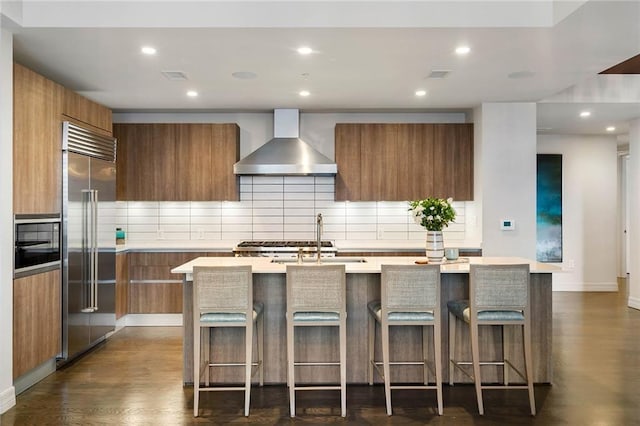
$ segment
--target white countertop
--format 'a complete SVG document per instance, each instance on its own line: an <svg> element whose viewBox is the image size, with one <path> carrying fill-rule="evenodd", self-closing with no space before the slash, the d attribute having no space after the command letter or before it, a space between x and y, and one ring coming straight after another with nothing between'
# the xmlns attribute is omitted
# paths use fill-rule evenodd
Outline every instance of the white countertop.
<svg viewBox="0 0 640 426"><path fill-rule="evenodd" d="M189 281L194 266L226 266L251 265L254 273L286 273L286 264L272 263L270 257L199 257L175 268L171 272L177 274L186 274ZM470 257L468 258L460 258L458 263L449 263L441 265L441 273L468 273L470 264L512 264L529 263L532 273L544 273L563 272L560 267L516 257ZM357 259L366 259L365 263L349 263L355 258L349 257L338 257L332 259L345 259L346 273L380 273L382 264L394 264L399 265L414 264L416 260L425 261L425 257L365 257Z"/></svg>

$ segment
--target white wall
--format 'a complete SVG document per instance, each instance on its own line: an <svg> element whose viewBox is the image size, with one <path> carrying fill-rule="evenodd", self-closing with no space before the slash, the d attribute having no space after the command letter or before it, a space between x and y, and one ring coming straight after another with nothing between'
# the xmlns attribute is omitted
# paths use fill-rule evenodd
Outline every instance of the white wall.
<svg viewBox="0 0 640 426"><path fill-rule="evenodd" d="M482 211L481 215L483 248L483 256L516 256L535 260L536 229L535 225L536 187L536 105L532 103L484 103L474 111L475 126L479 127L475 133L476 161L476 189L482 188L481 196L476 195L476 199L481 199ZM507 231L500 230L500 222L503 218L515 221L515 230Z"/></svg>
<svg viewBox="0 0 640 426"><path fill-rule="evenodd" d="M638 220L640 216L640 119L635 119L630 124L630 131L628 180L629 186L628 197L629 205L629 214L630 218L628 231L630 242L629 269L629 294L628 305L633 308L640 309L640 264L637 260L640 249L640 224Z"/></svg>
<svg viewBox="0 0 640 426"><path fill-rule="evenodd" d="M0 413L4 412L15 404L15 393L13 385L12 369L13 283L13 235L12 188L13 184L12 169L13 91L13 49L12 34L4 29L0 22L0 89L0 244Z"/></svg>
<svg viewBox="0 0 640 426"><path fill-rule="evenodd" d="M617 291L617 199L617 142L615 137L593 136L541 135L538 138L538 153L563 155L563 265L566 273L554 274L553 290L572 291Z"/></svg>

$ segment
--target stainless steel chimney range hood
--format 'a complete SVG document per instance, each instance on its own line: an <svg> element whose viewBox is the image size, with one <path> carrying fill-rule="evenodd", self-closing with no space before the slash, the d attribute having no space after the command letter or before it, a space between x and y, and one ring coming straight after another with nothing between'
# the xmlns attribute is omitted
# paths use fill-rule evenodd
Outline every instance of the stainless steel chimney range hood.
<svg viewBox="0 0 640 426"><path fill-rule="evenodd" d="M238 175L297 175L334 176L337 172L337 164L299 138L299 111L295 109L275 109L274 114L274 138L238 162L234 166L234 173Z"/></svg>

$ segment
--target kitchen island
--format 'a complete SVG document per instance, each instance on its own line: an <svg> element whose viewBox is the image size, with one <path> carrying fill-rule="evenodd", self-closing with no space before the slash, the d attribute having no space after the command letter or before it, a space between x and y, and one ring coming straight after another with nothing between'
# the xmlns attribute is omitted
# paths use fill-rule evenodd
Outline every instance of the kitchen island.
<svg viewBox="0 0 640 426"><path fill-rule="evenodd" d="M285 264L274 262L268 257L200 257L173 269L172 273L183 275L183 342L184 362L183 383L193 383L192 362L193 333L192 314L192 271L194 266L220 266L251 265L253 271L254 301L264 303L265 341L264 353L265 383L286 383L286 328L285 317L286 305ZM449 354L447 301L468 298L469 264L509 264L530 263L533 355L533 376L536 383L550 383L552 379L552 273L561 271L559 267L514 257L472 257L441 265L442 351L444 381L448 381L448 364ZM368 318L367 303L380 297L380 272L382 264L413 264L419 257L365 257L356 259L335 257L326 262L345 261L347 277L347 382L352 383L366 383L368 367L367 345L368 339ZM296 360L311 361L338 357L338 340L336 331L322 326L296 333ZM523 368L521 333L505 326L504 337L500 327L483 327L480 332L481 352L483 358L502 359L501 340L505 338L507 356L516 366ZM243 331L236 329L212 330L212 360L230 362L242 360L244 348ZM402 350L392 351L392 360L420 360L422 332L416 327L391 328L391 346ZM302 382L335 382L338 374L335 367L302 367L297 375ZM399 366L392 369L392 381L417 382L421 376L421 368L414 366ZM458 359L471 359L468 331L465 325L458 323L457 336ZM242 383L242 369L227 368L213 371L213 381ZM487 367L483 377L490 381L501 380L501 370L497 367ZM468 377L456 370L454 382L469 382ZM380 348L376 348L378 360Z"/></svg>

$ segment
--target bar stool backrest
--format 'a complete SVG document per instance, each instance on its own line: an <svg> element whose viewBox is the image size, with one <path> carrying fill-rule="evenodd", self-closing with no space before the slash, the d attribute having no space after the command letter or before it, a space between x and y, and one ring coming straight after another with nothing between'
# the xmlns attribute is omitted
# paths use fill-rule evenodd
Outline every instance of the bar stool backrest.
<svg viewBox="0 0 640 426"><path fill-rule="evenodd" d="M202 314L213 312L222 313L242 313L246 314L253 309L252 272L251 266L235 266L221 267L194 267L193 272L194 296L194 312L198 318Z"/></svg>
<svg viewBox="0 0 640 426"><path fill-rule="evenodd" d="M287 265L286 273L287 285L287 312L293 313L298 312L330 312L341 313L346 312L346 286L345 265Z"/></svg>
<svg viewBox="0 0 640 426"><path fill-rule="evenodd" d="M470 265L470 306L473 311L489 311L524 310L528 307L530 269L529 264L515 264L513 265Z"/></svg>
<svg viewBox="0 0 640 426"><path fill-rule="evenodd" d="M434 310L440 307L440 265L382 265L381 281L382 285L381 296L381 305L387 308L387 312L406 312Z"/></svg>

